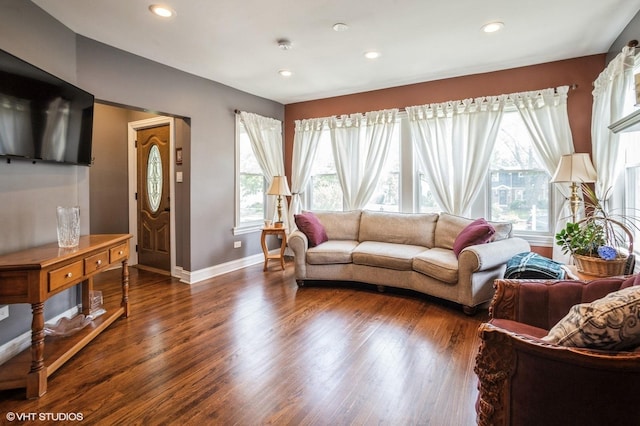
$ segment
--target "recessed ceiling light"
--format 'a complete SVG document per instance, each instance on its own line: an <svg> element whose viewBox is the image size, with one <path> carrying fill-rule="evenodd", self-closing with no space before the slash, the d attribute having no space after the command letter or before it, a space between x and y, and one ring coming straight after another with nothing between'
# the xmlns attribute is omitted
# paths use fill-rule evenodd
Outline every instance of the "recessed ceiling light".
<svg viewBox="0 0 640 426"><path fill-rule="evenodd" d="M282 69L278 71L279 74L284 77L288 77L292 76L293 72L287 69Z"/></svg>
<svg viewBox="0 0 640 426"><path fill-rule="evenodd" d="M156 4L152 4L154 5L149 6L149 10L156 15L160 17L167 18L169 18L175 16L176 12L174 10L167 6Z"/></svg>
<svg viewBox="0 0 640 426"><path fill-rule="evenodd" d="M491 22L484 25L480 28L486 33L492 33L500 30L504 27L504 23L502 22L497 21L495 22Z"/></svg>
<svg viewBox="0 0 640 426"><path fill-rule="evenodd" d="M380 57L380 52L376 51L368 51L364 53L364 56L368 59L375 59Z"/></svg>
<svg viewBox="0 0 640 426"><path fill-rule="evenodd" d="M343 23L337 23L332 26L333 30L337 32L343 32L348 30L349 28L347 24Z"/></svg>

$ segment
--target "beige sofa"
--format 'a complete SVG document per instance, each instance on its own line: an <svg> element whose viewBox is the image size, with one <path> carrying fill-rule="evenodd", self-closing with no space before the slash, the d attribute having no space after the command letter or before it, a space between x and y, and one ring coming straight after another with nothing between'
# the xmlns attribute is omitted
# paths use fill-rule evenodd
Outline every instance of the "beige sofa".
<svg viewBox="0 0 640 426"><path fill-rule="evenodd" d="M454 254L453 247L456 236L473 220L448 214L409 214L366 211L314 212L325 229L329 240L314 247L309 247L307 236L299 230L295 230L288 238L288 244L295 256L295 275L298 285L303 286L306 280L354 281L378 285L380 290L387 286L409 289L461 304L468 315L474 313L478 305L490 300L493 295L493 280L503 277L506 262L514 255L531 250L526 240L512 236L512 226L508 223L491 223L496 230L491 243L470 246L461 251L458 259Z"/></svg>

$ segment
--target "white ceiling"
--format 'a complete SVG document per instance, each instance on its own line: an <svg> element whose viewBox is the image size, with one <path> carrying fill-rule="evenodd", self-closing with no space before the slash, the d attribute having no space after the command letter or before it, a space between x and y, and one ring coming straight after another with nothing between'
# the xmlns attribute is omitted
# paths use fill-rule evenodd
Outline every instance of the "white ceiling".
<svg viewBox="0 0 640 426"><path fill-rule="evenodd" d="M491 71L606 52L620 33L640 8L639 0L300 0L31 0L76 33L132 53L241 90L285 104L451 77ZM161 2L177 11L176 17L165 20L150 14L148 5ZM501 32L489 34L480 31L482 25L496 19L506 24ZM276 40L286 38L292 42L292 49L285 51L278 48ZM364 59L363 52L373 49L380 51L382 56L375 60ZM333 32L332 25L339 22L349 24L349 31ZM288 68L295 74L288 78L281 77L277 70Z"/></svg>

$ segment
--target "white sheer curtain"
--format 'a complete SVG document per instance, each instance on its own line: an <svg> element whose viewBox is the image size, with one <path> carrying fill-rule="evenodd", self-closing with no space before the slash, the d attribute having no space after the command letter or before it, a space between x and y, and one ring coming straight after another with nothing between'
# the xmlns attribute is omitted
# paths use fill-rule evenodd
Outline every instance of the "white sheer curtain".
<svg viewBox="0 0 640 426"><path fill-rule="evenodd" d="M500 96L471 99L419 106L407 107L411 136L422 170L425 174L435 200L444 211L459 215L465 215L484 182L493 148L498 133L506 99L505 95Z"/></svg>
<svg viewBox="0 0 640 426"><path fill-rule="evenodd" d="M635 102L633 88L634 47L625 46L620 54L616 56L594 82L591 133L593 162L598 174L598 180L596 184L596 194L603 201L611 195L609 189L613 187L622 169L622 152L618 135L609 130L608 126L630 112Z"/></svg>
<svg viewBox="0 0 640 426"><path fill-rule="evenodd" d="M306 190L312 169L312 165L315 159L318 144L323 128L329 119L324 118L317 119L296 120L293 148L291 187L292 196L289 217L289 222L292 230L296 227L293 215L302 212L301 194Z"/></svg>
<svg viewBox="0 0 640 426"><path fill-rule="evenodd" d="M285 176L282 137L282 125L280 121L272 118L265 117L252 113L241 111L240 115L250 140L253 151L255 155L267 182L267 188L269 188L274 176ZM283 217L285 228L288 228L288 219L286 199L283 203ZM275 203L268 203L268 208L267 217L272 217L274 213Z"/></svg>
<svg viewBox="0 0 640 426"><path fill-rule="evenodd" d="M509 95L520 114L532 138L535 154L540 163L552 177L562 156L574 152L574 148L567 110L568 86L562 86L555 89L551 88L536 91L517 93ZM554 234L564 227L571 214L565 196L563 195L563 203L556 218ZM553 258L557 260L566 260L559 247L553 244ZM563 193L568 195L568 184L555 184L563 186Z"/></svg>
<svg viewBox="0 0 640 426"><path fill-rule="evenodd" d="M338 118L332 117L329 121L333 153L338 177L345 200L345 210L351 210L363 208L368 202L375 190L387 155L397 118L397 109L369 112L365 114L354 114Z"/></svg>

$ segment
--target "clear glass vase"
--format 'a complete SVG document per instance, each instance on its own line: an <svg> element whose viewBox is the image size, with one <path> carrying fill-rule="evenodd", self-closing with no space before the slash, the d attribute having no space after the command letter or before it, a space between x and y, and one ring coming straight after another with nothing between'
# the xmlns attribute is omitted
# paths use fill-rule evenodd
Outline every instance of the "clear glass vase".
<svg viewBox="0 0 640 426"><path fill-rule="evenodd" d="M57 206L57 234L59 247L64 248L78 247L80 234L80 214L78 206L68 207Z"/></svg>

